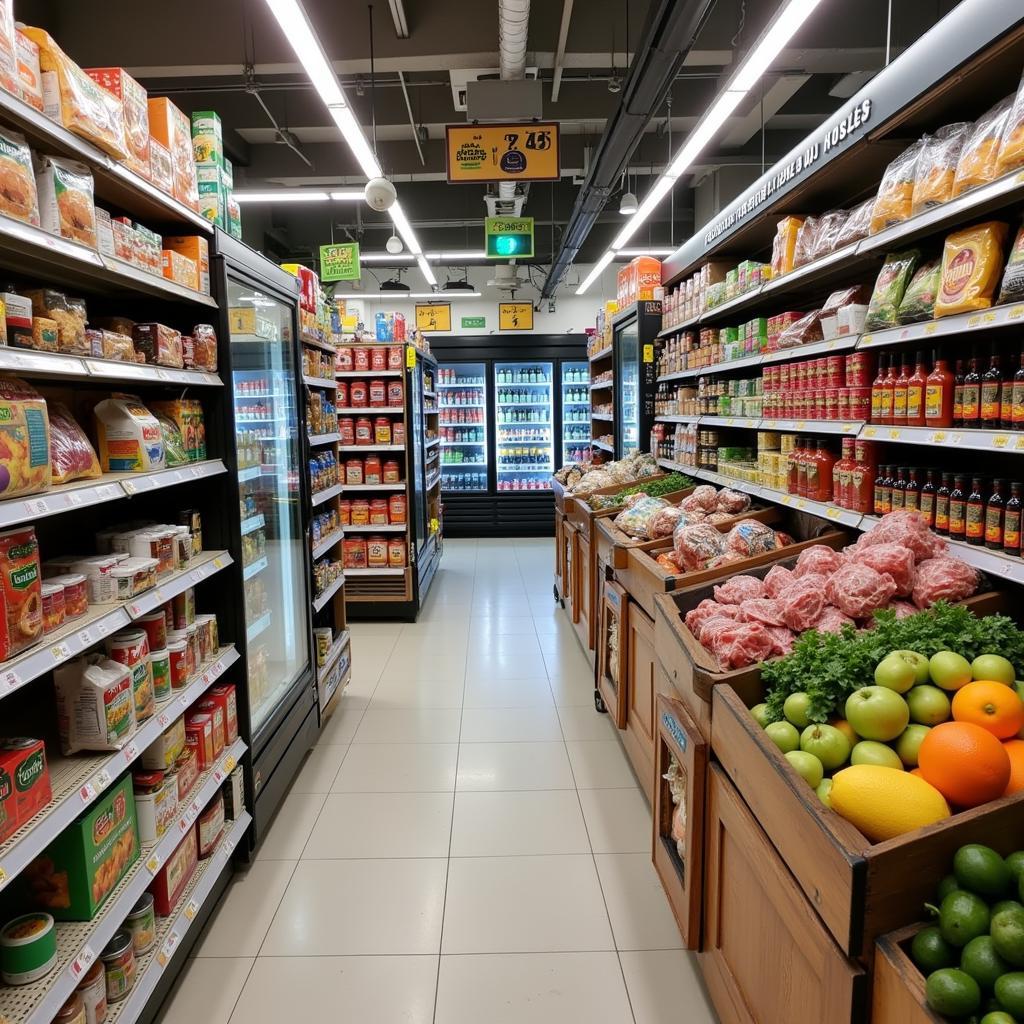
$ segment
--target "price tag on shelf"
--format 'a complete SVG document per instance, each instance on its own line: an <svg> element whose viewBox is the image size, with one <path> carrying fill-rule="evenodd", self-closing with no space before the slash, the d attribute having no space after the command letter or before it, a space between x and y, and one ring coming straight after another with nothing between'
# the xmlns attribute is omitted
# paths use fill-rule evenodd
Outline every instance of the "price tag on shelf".
<svg viewBox="0 0 1024 1024"><path fill-rule="evenodd" d="M936 333L938 325L934 322L930 322L925 324L924 329L924 335L932 335Z"/></svg>
<svg viewBox="0 0 1024 1024"><path fill-rule="evenodd" d="M213 558L213 563L214 567L218 570L222 568L224 563L220 557Z"/></svg>
<svg viewBox="0 0 1024 1024"><path fill-rule="evenodd" d="M178 942L178 934L172 930L165 941L159 952L157 959L162 969L169 961Z"/></svg>
<svg viewBox="0 0 1024 1024"><path fill-rule="evenodd" d="M161 861L159 856L155 853L153 853L146 862L146 867L151 875L155 875L161 866Z"/></svg>
<svg viewBox="0 0 1024 1024"><path fill-rule="evenodd" d="M49 514L51 510L50 506L47 500L43 498L37 499L30 499L25 502L25 507L30 515L34 515L43 516Z"/></svg>
<svg viewBox="0 0 1024 1024"><path fill-rule="evenodd" d="M86 648L90 646L94 643L94 639L90 629L86 628L87 629L80 630L77 635L79 641L83 648Z"/></svg>
<svg viewBox="0 0 1024 1024"><path fill-rule="evenodd" d="M873 426L866 426L863 430L864 437L869 438L873 438L877 436L877 428Z"/></svg>
<svg viewBox="0 0 1024 1024"><path fill-rule="evenodd" d="M134 742L130 742L123 750L126 763L130 764L139 757L139 751L137 746Z"/></svg>
<svg viewBox="0 0 1024 1024"><path fill-rule="evenodd" d="M947 437L946 433L942 431L934 432L929 439L930 443L935 444L941 444L945 443Z"/></svg>
<svg viewBox="0 0 1024 1024"><path fill-rule="evenodd" d="M1024 317L1024 305L1017 304L1009 309L1007 316L1009 320L1017 320Z"/></svg>
<svg viewBox="0 0 1024 1024"><path fill-rule="evenodd" d="M66 497L68 502L72 505L77 506L81 506L83 503L83 499L80 493L76 491L72 491L67 493Z"/></svg>
<svg viewBox="0 0 1024 1024"><path fill-rule="evenodd" d="M985 324L990 324L995 322L997 318L996 313L989 311L982 314L982 322Z"/></svg>
<svg viewBox="0 0 1024 1024"><path fill-rule="evenodd" d="M1015 450L1024 450L1024 435L1016 437L1014 445Z"/></svg>
<svg viewBox="0 0 1024 1024"><path fill-rule="evenodd" d="M993 435L991 440L992 446L998 449L1004 448L1009 444L1010 440L1009 436L1004 434Z"/></svg>
<svg viewBox="0 0 1024 1024"><path fill-rule="evenodd" d="M61 641L56 644L52 645L50 650L52 657L56 660L65 660L72 656L72 651L66 642Z"/></svg>
<svg viewBox="0 0 1024 1024"><path fill-rule="evenodd" d="M166 729L169 724L171 720L169 715L165 712L161 712L158 718L158 722L161 728L162 729Z"/></svg>
<svg viewBox="0 0 1024 1024"><path fill-rule="evenodd" d="M198 910L198 906L195 900L191 900L184 910L184 915L190 923L194 918Z"/></svg>
<svg viewBox="0 0 1024 1024"><path fill-rule="evenodd" d="M182 709L185 709L190 705L186 695L182 694L178 699L178 703Z"/></svg>
<svg viewBox="0 0 1024 1024"><path fill-rule="evenodd" d="M79 790L79 796L82 804L88 804L96 797L96 791L93 783L90 781L84 784Z"/></svg>
<svg viewBox="0 0 1024 1024"><path fill-rule="evenodd" d="M156 371L156 374L159 380L164 381L168 381L172 380L171 375L166 370L158 368Z"/></svg>
<svg viewBox="0 0 1024 1024"><path fill-rule="evenodd" d="M230 774L235 768L237 764L237 761L234 755L229 755L224 762L223 767L225 774Z"/></svg>
<svg viewBox="0 0 1024 1024"><path fill-rule="evenodd" d="M837 520L841 518L841 510L837 508L833 507L829 507L826 511L826 517L830 519Z"/></svg>
<svg viewBox="0 0 1024 1024"><path fill-rule="evenodd" d="M81 978L90 968L96 958L96 954L90 946L86 944L70 965L71 973L76 980Z"/></svg>
<svg viewBox="0 0 1024 1024"><path fill-rule="evenodd" d="M411 345L407 345L406 350L406 366L409 370L415 367L416 359L415 348Z"/></svg>
<svg viewBox="0 0 1024 1024"><path fill-rule="evenodd" d="M874 340L873 335L869 334L866 334L861 337L860 342L861 346L867 346L872 344Z"/></svg>
<svg viewBox="0 0 1024 1024"><path fill-rule="evenodd" d="M99 771L93 778L92 782L97 793L101 792L109 786L112 780L111 773L105 768Z"/></svg>
<svg viewBox="0 0 1024 1024"><path fill-rule="evenodd" d="M8 878L8 876L6 872L2 866L0 866L0 888L3 888Z"/></svg>
<svg viewBox="0 0 1024 1024"><path fill-rule="evenodd" d="M138 489L135 482L129 479L122 480L122 485L127 494L134 495Z"/></svg>
<svg viewBox="0 0 1024 1024"><path fill-rule="evenodd" d="M219 854L224 861L227 861L233 851L235 845L233 840L224 840L221 845L218 851Z"/></svg>
<svg viewBox="0 0 1024 1024"><path fill-rule="evenodd" d="M893 441L898 441L901 437L901 431L897 429L890 429L889 434L889 439Z"/></svg>
<svg viewBox="0 0 1024 1024"><path fill-rule="evenodd" d="M0 677L0 693L6 692L17 688L21 682L20 678L14 669L4 671Z"/></svg>
<svg viewBox="0 0 1024 1024"><path fill-rule="evenodd" d="M795 424L795 429L800 430L804 430L806 426L806 421L802 420L798 420Z"/></svg>
<svg viewBox="0 0 1024 1024"><path fill-rule="evenodd" d="M982 318L979 313L968 318L966 322L966 326L969 330L980 326L982 322Z"/></svg>

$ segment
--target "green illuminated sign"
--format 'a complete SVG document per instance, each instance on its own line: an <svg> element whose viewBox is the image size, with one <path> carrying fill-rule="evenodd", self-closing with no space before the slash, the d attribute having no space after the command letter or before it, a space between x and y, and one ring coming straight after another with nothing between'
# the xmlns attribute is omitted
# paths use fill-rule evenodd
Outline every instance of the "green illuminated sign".
<svg viewBox="0 0 1024 1024"><path fill-rule="evenodd" d="M515 259L532 258L534 254L534 219L530 217L513 218L503 217L485 218L485 249L487 258L500 259Z"/></svg>

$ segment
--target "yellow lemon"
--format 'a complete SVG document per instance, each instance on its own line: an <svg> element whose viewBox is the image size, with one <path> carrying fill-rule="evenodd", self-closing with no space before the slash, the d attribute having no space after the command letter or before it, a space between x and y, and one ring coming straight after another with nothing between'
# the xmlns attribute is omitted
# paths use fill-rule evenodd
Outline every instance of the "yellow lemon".
<svg viewBox="0 0 1024 1024"><path fill-rule="evenodd" d="M950 815L949 807L941 793L922 778L895 768L859 763L835 774L830 793L831 808L856 826L866 837L875 842L886 840L943 819Z"/></svg>

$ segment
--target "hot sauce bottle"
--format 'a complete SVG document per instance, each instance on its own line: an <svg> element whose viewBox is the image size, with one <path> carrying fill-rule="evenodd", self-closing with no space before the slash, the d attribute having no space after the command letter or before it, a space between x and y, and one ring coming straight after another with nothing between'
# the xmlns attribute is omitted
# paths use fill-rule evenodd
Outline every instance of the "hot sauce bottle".
<svg viewBox="0 0 1024 1024"><path fill-rule="evenodd" d="M967 498L966 508L965 539L969 545L983 546L985 538L985 497L983 491L983 481L981 477L972 477L972 483L971 490Z"/></svg>
<svg viewBox="0 0 1024 1024"><path fill-rule="evenodd" d="M881 465L874 486L874 515L883 516L892 510L892 484L891 473L892 467L888 465Z"/></svg>
<svg viewBox="0 0 1024 1024"><path fill-rule="evenodd" d="M953 487L949 494L949 506L948 535L953 540L964 541L966 534L966 514L967 494L965 490L965 475L955 475Z"/></svg>
<svg viewBox="0 0 1024 1024"><path fill-rule="evenodd" d="M954 380L953 426L962 427L963 423L963 393L965 374L963 359L956 360L956 369Z"/></svg>
<svg viewBox="0 0 1024 1024"><path fill-rule="evenodd" d="M874 507L874 493L875 473L872 464L873 460L871 454L870 442L855 439L855 463L851 484L853 506L854 510L863 514L868 514L872 512Z"/></svg>
<svg viewBox="0 0 1024 1024"><path fill-rule="evenodd" d="M1014 375L1012 391L1012 428L1018 430L1024 430L1024 352L1021 354L1021 366Z"/></svg>
<svg viewBox="0 0 1024 1024"><path fill-rule="evenodd" d="M853 474L856 465L855 456L855 438L845 437L842 440L842 457L833 465L833 499L835 503L844 508L851 509L855 508L855 503L852 484Z"/></svg>
<svg viewBox="0 0 1024 1024"><path fill-rule="evenodd" d="M984 429L999 430L1001 421L1001 399L1003 383L1003 376L1000 366L999 354L993 353L990 359L990 364L981 381L981 394L980 413L981 425Z"/></svg>
<svg viewBox="0 0 1024 1024"><path fill-rule="evenodd" d="M919 511L919 504L921 485L918 476L918 470L914 467L910 467L908 471L904 495L904 510L914 512Z"/></svg>
<svg viewBox="0 0 1024 1024"><path fill-rule="evenodd" d="M935 508L934 529L937 534L944 536L949 536L950 516L950 501L953 479L951 473L943 472L941 486L937 489L935 499Z"/></svg>
<svg viewBox="0 0 1024 1024"><path fill-rule="evenodd" d="M871 397L871 422L885 425L891 421L892 399L890 390L887 405L885 402L886 388L889 366L889 356L883 352L879 357L878 372L872 384Z"/></svg>
<svg viewBox="0 0 1024 1024"><path fill-rule="evenodd" d="M956 387L954 375L950 372L947 360L935 354L933 358L933 369L926 379L924 406L924 424L930 427L951 427L957 419L955 404Z"/></svg>
<svg viewBox="0 0 1024 1024"><path fill-rule="evenodd" d="M1007 500L1004 508L1003 539L1003 551L1008 554L1020 556L1021 552L1021 533L1022 511L1023 504L1021 499L1022 487L1021 482L1012 482L1010 486L1010 496Z"/></svg>
<svg viewBox="0 0 1024 1024"><path fill-rule="evenodd" d="M796 435L793 447L789 452L788 461L788 471L787 490L789 494L796 495L799 493L798 486L799 460L800 450L802 446L802 439L801 435Z"/></svg>
<svg viewBox="0 0 1024 1024"><path fill-rule="evenodd" d="M923 352L917 352L914 373L909 378L907 390L906 424L910 426L925 426L927 422L926 416L925 393L929 376L925 361L925 356Z"/></svg>
<svg viewBox="0 0 1024 1024"><path fill-rule="evenodd" d="M1013 415L1013 403L1016 378L1021 375L1024 368L1024 352L1019 356L1018 369L1014 373L1012 365L1008 368L1003 380L1001 396L1000 425L1002 430L1009 430L1014 428Z"/></svg>
<svg viewBox="0 0 1024 1024"><path fill-rule="evenodd" d="M901 362L900 370L894 382L893 391L892 424L896 426L907 426L908 391L911 373L909 358L905 356Z"/></svg>
<svg viewBox="0 0 1024 1024"><path fill-rule="evenodd" d="M906 481L906 467L897 467L897 473L892 485L891 509L894 511L900 511L904 509Z"/></svg>
<svg viewBox="0 0 1024 1024"><path fill-rule="evenodd" d="M995 550L1001 550L1003 546L1004 514L1006 500L1003 494L1004 480L997 478L993 480L992 492L985 507L984 542L986 547Z"/></svg>
<svg viewBox="0 0 1024 1024"><path fill-rule="evenodd" d="M980 421L981 376L978 370L978 357L972 356L964 379L962 405L962 412L961 425L966 428L977 428Z"/></svg>
<svg viewBox="0 0 1024 1024"><path fill-rule="evenodd" d="M833 470L836 460L835 454L829 449L828 444L825 440L818 440L815 453L808 464L808 497L816 501L827 502L833 499Z"/></svg>
<svg viewBox="0 0 1024 1024"><path fill-rule="evenodd" d="M935 471L929 468L926 472L926 479L920 490L918 511L928 527L933 528L935 520L935 499L936 495L935 478Z"/></svg>

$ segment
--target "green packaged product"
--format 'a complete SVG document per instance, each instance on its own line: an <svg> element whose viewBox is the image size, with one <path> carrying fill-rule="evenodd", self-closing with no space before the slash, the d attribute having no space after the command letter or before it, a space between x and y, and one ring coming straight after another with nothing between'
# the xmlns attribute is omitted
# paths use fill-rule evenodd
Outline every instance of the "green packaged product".
<svg viewBox="0 0 1024 1024"><path fill-rule="evenodd" d="M156 414L156 418L160 428L164 444L167 467L176 467L189 462L188 455L179 427L173 421L161 414Z"/></svg>
<svg viewBox="0 0 1024 1024"><path fill-rule="evenodd" d="M941 283L942 271L942 260L934 259L923 264L918 268L906 289L898 310L898 324L907 324L933 319L935 303Z"/></svg>
<svg viewBox="0 0 1024 1024"><path fill-rule="evenodd" d="M913 249L900 253L887 255L875 283L869 303L864 329L870 331L883 330L897 325L900 305L921 256L919 250Z"/></svg>

